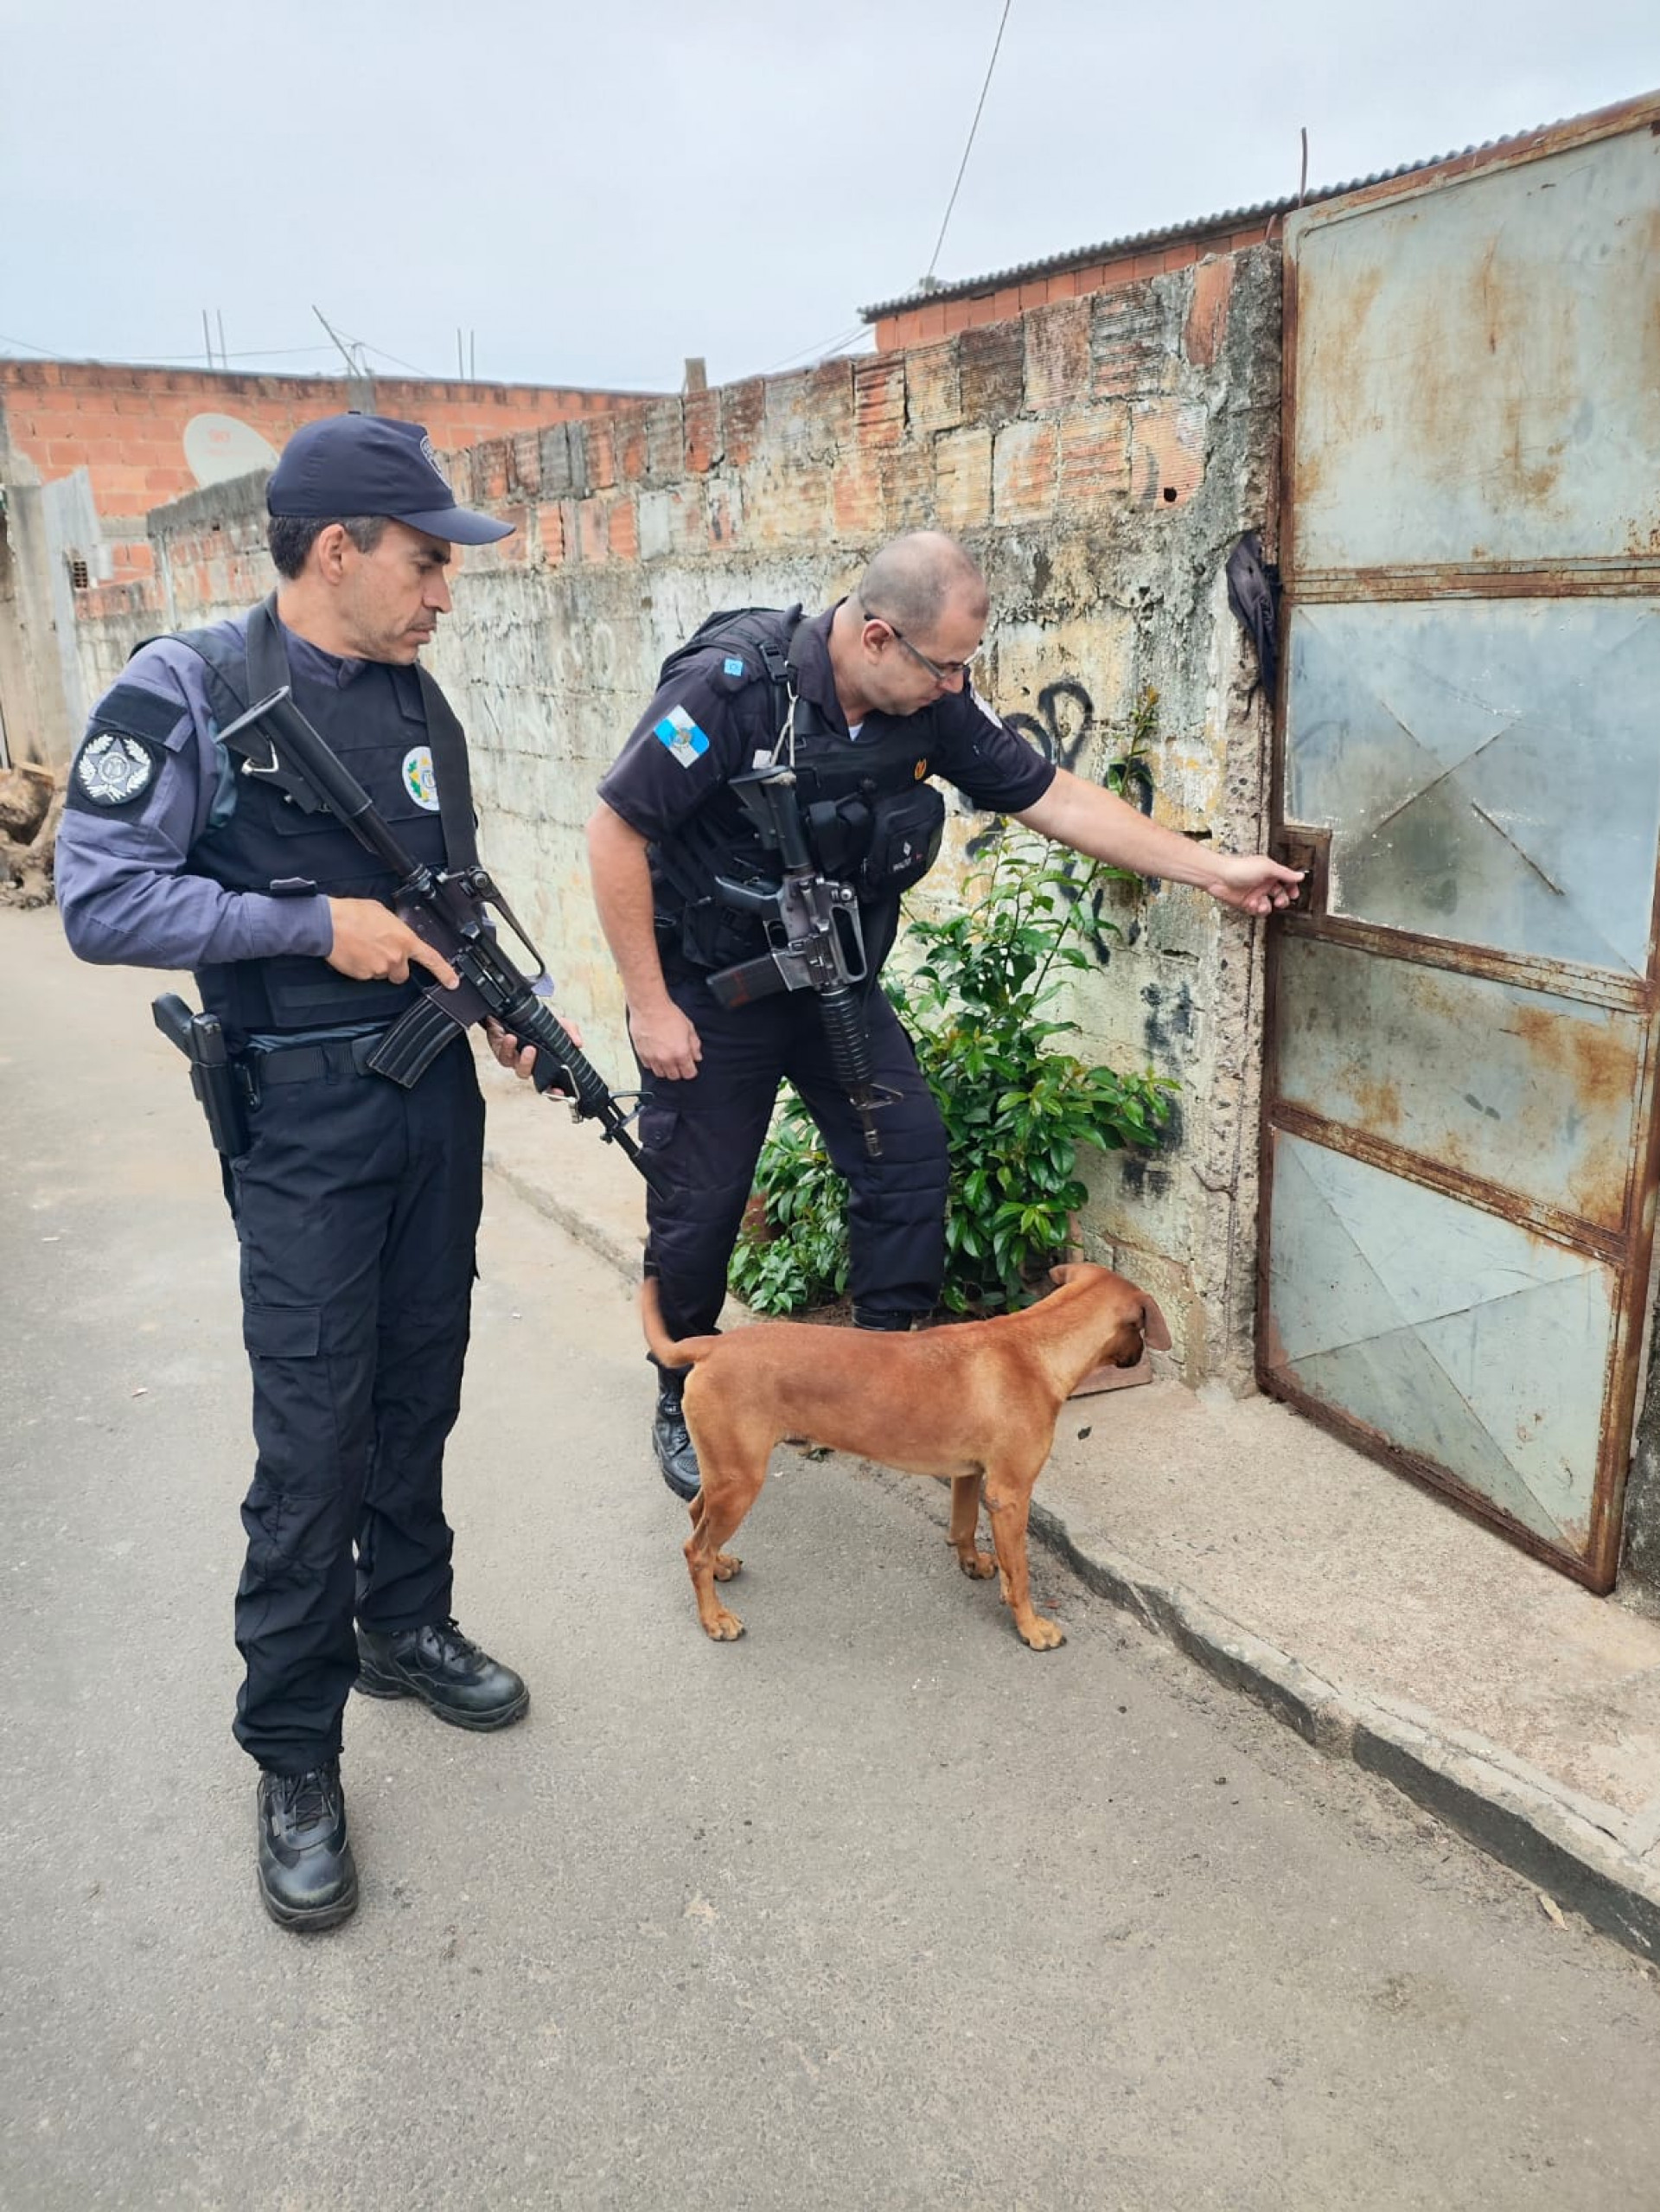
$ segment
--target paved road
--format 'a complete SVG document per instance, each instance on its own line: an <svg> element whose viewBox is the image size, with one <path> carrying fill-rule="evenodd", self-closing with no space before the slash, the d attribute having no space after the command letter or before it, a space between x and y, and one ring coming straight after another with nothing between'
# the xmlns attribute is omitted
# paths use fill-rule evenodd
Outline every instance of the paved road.
<svg viewBox="0 0 1660 2212"><path fill-rule="evenodd" d="M1053 1656L1025 1652L987 1586L964 1582L942 1542L943 1499L929 1486L786 1454L745 1532L744 1642L714 1647L696 1629L674 1507L643 1455L648 1386L622 1284L497 1187L488 1199L468 1405L450 1454L463 1621L531 1678L530 1717L499 1740L457 1735L412 1707L354 1702L346 1768L364 1896L356 1920L330 1937L297 1940L265 1921L252 1889L252 1773L227 1731L236 1671L229 1619L247 1454L232 1237L182 1066L147 1026L151 979L76 968L48 916L0 912L0 1417L9 1445L0 1559L4 1633L0 2199L8 2208L223 2207L229 2212L446 2212L471 2207L951 2208L951 2212L1168 2212L1169 2208L1644 2208L1660 2203L1660 1991L1646 1972L1352 1769L1327 1765L1038 1560L1040 1601L1070 1633Z"/></svg>

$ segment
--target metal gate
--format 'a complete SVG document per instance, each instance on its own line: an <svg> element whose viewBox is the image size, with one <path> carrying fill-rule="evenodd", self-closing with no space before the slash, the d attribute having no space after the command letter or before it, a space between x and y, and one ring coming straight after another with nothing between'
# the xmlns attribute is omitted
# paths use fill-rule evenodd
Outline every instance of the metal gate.
<svg viewBox="0 0 1660 2212"><path fill-rule="evenodd" d="M1264 1388L1462 1501L1594 1589L1611 1587L1647 1312L1656 1172L1656 874L1660 841L1660 98L1650 98L1299 213L1286 223L1286 656L1275 771L1277 851L1311 864L1310 887L1270 949L1259 1374Z"/></svg>

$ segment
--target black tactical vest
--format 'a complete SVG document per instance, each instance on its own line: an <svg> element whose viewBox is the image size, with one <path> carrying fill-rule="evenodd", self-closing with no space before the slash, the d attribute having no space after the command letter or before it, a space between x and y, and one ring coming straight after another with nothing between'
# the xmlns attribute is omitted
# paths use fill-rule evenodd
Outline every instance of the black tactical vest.
<svg viewBox="0 0 1660 2212"><path fill-rule="evenodd" d="M210 630L180 634L207 665L207 690L221 728L284 684L292 684L297 704L340 758L414 857L437 870L446 864L445 836L440 815L420 805L411 787L421 782L421 752L438 750L430 738L425 678L414 668L372 666L343 690L294 680L270 602L251 616L244 640ZM393 875L329 812L303 813L271 784L238 772L230 817L206 832L190 849L189 866L234 892L389 899L396 886ZM348 979L320 958L296 956L209 965L196 972L204 1007L218 1015L235 1045L251 1034L393 1021L417 999L423 986L414 972L405 984ZM464 748L445 746L444 770L465 779ZM470 795L446 795L460 798L470 822Z"/></svg>
<svg viewBox="0 0 1660 2212"><path fill-rule="evenodd" d="M897 921L898 895L924 875L938 854L945 816L944 799L927 780L934 735L934 712L927 707L853 740L795 692L796 642L802 612L798 605L787 611L748 609L714 615L662 665L659 687L694 655L719 645L743 647L754 677L729 696L746 738L794 763L800 804L814 859L826 876L852 885L859 893L872 969L886 953ZM664 948L699 969L716 969L753 956L764 947L761 923L719 902L716 877L761 883L777 881L777 859L765 851L750 816L728 786L723 788L671 837L650 847L658 933Z"/></svg>

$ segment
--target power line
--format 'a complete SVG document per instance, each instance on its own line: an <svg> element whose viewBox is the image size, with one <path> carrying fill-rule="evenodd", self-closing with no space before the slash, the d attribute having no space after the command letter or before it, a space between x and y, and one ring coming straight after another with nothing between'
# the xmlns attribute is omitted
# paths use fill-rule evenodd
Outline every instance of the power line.
<svg viewBox="0 0 1660 2212"><path fill-rule="evenodd" d="M425 380L442 380L433 379L431 373L408 362L380 348L361 341L356 342L365 350L410 371L412 374Z"/></svg>
<svg viewBox="0 0 1660 2212"><path fill-rule="evenodd" d="M52 359L59 357L53 349L45 348L0 333L0 343L21 348L23 351L42 355L44 358Z"/></svg>
<svg viewBox="0 0 1660 2212"><path fill-rule="evenodd" d="M824 341L801 348L760 372L764 374L774 374L808 356L827 357L840 350L865 330L865 325L863 322Z"/></svg>
<svg viewBox="0 0 1660 2212"><path fill-rule="evenodd" d="M938 238L924 278L924 283L933 277L970 155L992 80L1012 1L1005 0L1002 16L980 99L971 125L961 165L947 207Z"/></svg>

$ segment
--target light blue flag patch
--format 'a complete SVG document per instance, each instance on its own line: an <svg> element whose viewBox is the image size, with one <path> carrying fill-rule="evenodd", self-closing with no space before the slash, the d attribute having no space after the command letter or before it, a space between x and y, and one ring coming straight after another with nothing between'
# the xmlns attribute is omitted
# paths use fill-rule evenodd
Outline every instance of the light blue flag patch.
<svg viewBox="0 0 1660 2212"><path fill-rule="evenodd" d="M709 740L683 706L671 706L656 727L656 735L684 768L690 768L693 761L709 750Z"/></svg>
<svg viewBox="0 0 1660 2212"><path fill-rule="evenodd" d="M745 671L745 663L739 656L727 656L723 662L724 672L730 677L736 678L744 674Z"/></svg>

